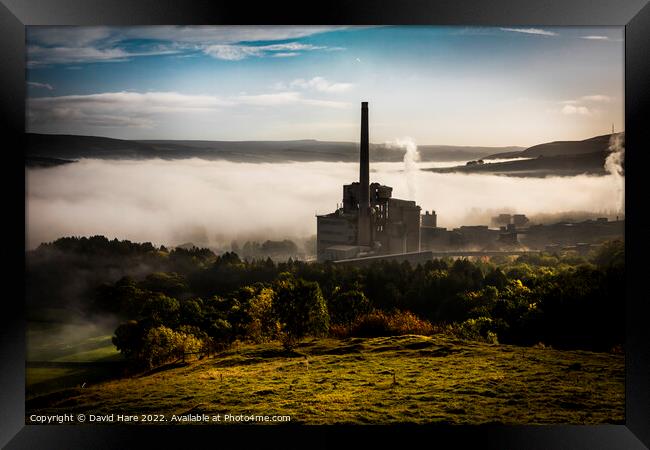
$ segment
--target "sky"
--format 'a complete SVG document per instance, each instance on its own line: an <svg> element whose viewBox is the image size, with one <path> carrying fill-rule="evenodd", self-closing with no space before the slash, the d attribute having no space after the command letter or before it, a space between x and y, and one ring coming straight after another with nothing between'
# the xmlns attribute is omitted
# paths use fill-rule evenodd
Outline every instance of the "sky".
<svg viewBox="0 0 650 450"><path fill-rule="evenodd" d="M312 139L336 141L359 141L360 101L369 101L370 141L378 144L408 136L419 145L529 146L556 140L579 140L624 129L624 31L622 27L487 27L393 26L380 27L256 26L31 27L27 27L27 132L90 135L126 139L235 140L279 140Z"/></svg>

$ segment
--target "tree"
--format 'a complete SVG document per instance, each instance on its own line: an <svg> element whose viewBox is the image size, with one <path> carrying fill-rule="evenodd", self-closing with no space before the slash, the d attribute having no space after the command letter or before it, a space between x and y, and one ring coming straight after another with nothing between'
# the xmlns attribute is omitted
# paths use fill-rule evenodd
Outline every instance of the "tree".
<svg viewBox="0 0 650 450"><path fill-rule="evenodd" d="M502 289L507 285L508 281L507 277L500 268L495 268L487 273L484 279L484 286L492 286L498 289Z"/></svg>
<svg viewBox="0 0 650 450"><path fill-rule="evenodd" d="M144 337L142 357L142 360L149 368L157 366L171 359L176 351L177 343L178 339L173 330L167 327L161 326L150 328Z"/></svg>
<svg viewBox="0 0 650 450"><path fill-rule="evenodd" d="M255 342L262 342L276 338L278 334L279 324L273 314L273 298L275 294L272 288L265 287L260 289L248 303L248 313L250 320L247 326L247 330L246 334L248 338Z"/></svg>
<svg viewBox="0 0 650 450"><path fill-rule="evenodd" d="M94 300L96 308L100 310L115 313L127 317L133 317L138 315L147 292L139 288L137 283L132 277L124 276L114 284L105 283L96 288Z"/></svg>
<svg viewBox="0 0 650 450"><path fill-rule="evenodd" d="M335 292L328 303L328 310L330 317L332 323L339 324L350 325L357 317L370 311L370 303L366 296L360 289L356 289L345 291L335 290Z"/></svg>
<svg viewBox="0 0 650 450"><path fill-rule="evenodd" d="M179 319L180 304L176 299L160 293L151 293L144 303L141 313L141 319L150 321L154 325L176 326Z"/></svg>
<svg viewBox="0 0 650 450"><path fill-rule="evenodd" d="M299 340L308 334L319 335L326 333L329 328L329 316L326 303L317 282L309 282L302 279L297 279L285 272L276 283L275 294L273 301L273 310L280 324L281 339L284 347L288 350L292 349Z"/></svg>
<svg viewBox="0 0 650 450"><path fill-rule="evenodd" d="M145 323L133 321L129 321L120 325L116 330L115 335L112 339L118 350L137 367L151 368L172 360L185 359L185 355L200 352L203 348L207 335L196 327L183 326L177 331L163 325L147 327Z"/></svg>
<svg viewBox="0 0 650 450"><path fill-rule="evenodd" d="M132 320L119 325L115 332L112 341L118 350L128 359L134 361L140 361L143 350L143 341L145 330L137 321Z"/></svg>
<svg viewBox="0 0 650 450"><path fill-rule="evenodd" d="M185 293L188 289L187 282L184 276L178 274L173 272L169 273L160 272L156 272L148 275L143 282L140 283L140 286L145 289L154 292L159 292L172 297L179 297Z"/></svg>
<svg viewBox="0 0 650 450"><path fill-rule="evenodd" d="M199 326L204 322L204 301L200 298L196 299L188 299L181 302L180 301L179 322L186 325Z"/></svg>
<svg viewBox="0 0 650 450"><path fill-rule="evenodd" d="M228 320L228 315L230 307L230 302L225 298L218 296L213 296L204 302L203 317L203 326L201 327L214 342L227 345L234 341L234 336L233 327Z"/></svg>
<svg viewBox="0 0 650 450"><path fill-rule="evenodd" d="M594 263L600 268L612 268L610 267L619 268L624 267L625 261L625 246L623 241L620 240L606 241L596 252L593 258Z"/></svg>

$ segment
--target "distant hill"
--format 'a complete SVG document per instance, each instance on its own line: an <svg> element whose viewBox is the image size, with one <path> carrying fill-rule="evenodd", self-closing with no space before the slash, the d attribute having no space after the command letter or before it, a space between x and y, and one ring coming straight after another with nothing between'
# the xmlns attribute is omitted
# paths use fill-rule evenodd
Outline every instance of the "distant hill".
<svg viewBox="0 0 650 450"><path fill-rule="evenodd" d="M486 153L489 154L489 149L495 149L495 147L482 147L460 146L449 146L423 145L417 147L423 161L462 161L481 158L485 158ZM519 153L524 147L510 146L508 147L500 147L500 149L506 153Z"/></svg>
<svg viewBox="0 0 650 450"><path fill-rule="evenodd" d="M435 169L423 169L439 173L450 173L454 172L465 173L477 173L526 177L542 177L554 175L559 176L572 176L580 174L605 175L604 162L604 155L600 152L572 155L562 155L547 157L542 156L527 160L506 161L497 163L490 163Z"/></svg>
<svg viewBox="0 0 650 450"><path fill-rule="evenodd" d="M291 161L306 162L311 161L354 162L358 161L358 143L309 140L279 141L202 141L150 140L133 141L89 136L36 134L28 133L26 158L48 158L72 160L83 158L118 159L147 159L151 158L174 159L197 158L212 160L226 160L238 162L286 162ZM522 151L522 147L483 147L423 145L418 147L422 161L462 161L484 157L498 151L505 152ZM404 153L401 149L389 148L383 144L371 144L371 161L380 162L397 162L402 161Z"/></svg>
<svg viewBox="0 0 650 450"><path fill-rule="evenodd" d="M493 154L483 158L484 164L476 163L448 168L432 169L425 169L439 173L449 173L453 172L466 173L479 173L526 177L542 177L551 175L562 176L571 176L585 173L595 175L602 175L606 174L604 167L605 160L609 152L609 143L612 135L603 135L580 141L558 141L537 145L518 152L507 152ZM520 159L495 163L489 163L490 159L512 159L514 158L529 158L525 160Z"/></svg>
<svg viewBox="0 0 650 450"><path fill-rule="evenodd" d="M82 158L149 158L156 157L156 152L153 147L139 142L91 136L39 134L27 133L27 144L26 157L42 157L72 160Z"/></svg>
<svg viewBox="0 0 650 450"><path fill-rule="evenodd" d="M25 167L50 167L72 163L77 161L64 159L46 157L34 156L25 156Z"/></svg>
<svg viewBox="0 0 650 450"><path fill-rule="evenodd" d="M557 141L536 145L528 148L522 151L518 151L492 154L483 158L484 159L523 158L536 158L540 156L546 157L551 156L571 155L584 154L599 152L606 152L609 146L609 142L612 134L607 134L579 141Z"/></svg>

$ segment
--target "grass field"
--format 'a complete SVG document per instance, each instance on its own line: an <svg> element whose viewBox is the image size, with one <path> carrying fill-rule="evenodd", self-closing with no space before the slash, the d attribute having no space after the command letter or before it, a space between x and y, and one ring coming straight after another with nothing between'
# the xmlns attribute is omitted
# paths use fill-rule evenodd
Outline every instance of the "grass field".
<svg viewBox="0 0 650 450"><path fill-rule="evenodd" d="M26 395L30 397L81 385L85 383L96 382L113 377L120 372L116 362L122 361L122 356L111 342L112 330L110 326L100 327L86 323L28 322L27 334Z"/></svg>
<svg viewBox="0 0 650 450"><path fill-rule="evenodd" d="M426 423L475 424L487 423L528 424L570 423L575 424L624 423L624 359L623 355L487 344L454 340L440 336L427 337L410 335L384 338L318 339L306 340L289 355L278 344L242 345L212 358L164 367L146 375L97 383L29 398L26 405L27 417L32 414L162 414L168 424L174 415L199 414L290 415L292 423L315 424L351 423L356 424Z"/></svg>

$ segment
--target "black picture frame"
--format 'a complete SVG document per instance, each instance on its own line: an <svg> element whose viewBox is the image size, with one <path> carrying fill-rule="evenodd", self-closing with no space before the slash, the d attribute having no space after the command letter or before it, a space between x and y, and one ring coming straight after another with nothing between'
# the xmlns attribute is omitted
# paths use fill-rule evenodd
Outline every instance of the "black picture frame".
<svg viewBox="0 0 650 450"><path fill-rule="evenodd" d="M253 440L263 440L264 446L334 447L356 435L365 440L364 447L376 443L408 446L452 444L456 447L539 449L560 448L617 449L650 447L650 332L647 288L644 284L648 245L648 223L644 216L644 200L648 185L643 174L650 148L646 122L650 117L650 7L647 0L495 0L488 1L456 0L361 0L351 1L267 3L152 0L0 0L0 120L5 142L16 142L3 150L4 197L16 203L6 210L5 223L17 227L5 232L5 261L16 269L16 278L5 274L6 286L24 286L16 281L22 274L17 261L25 261L25 244L16 238L25 232L24 222L14 216L25 212L24 196L16 186L25 182L23 154L25 119L25 25L211 25L259 24L360 25L393 24L540 26L625 26L626 232L627 291L626 296L626 425L572 426L548 426L324 427L218 427L25 425L25 331L22 288L10 295L5 290L0 330L0 399L0 444L8 449L31 448L133 448L138 440L146 440L147 446L184 448L205 439L213 447L223 446L226 441L247 448Z"/></svg>

